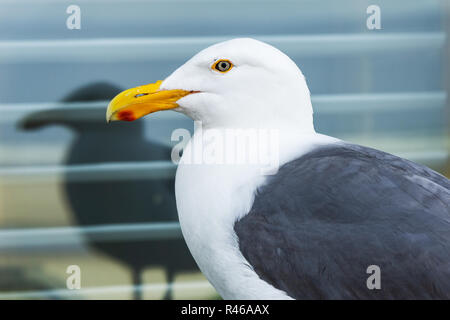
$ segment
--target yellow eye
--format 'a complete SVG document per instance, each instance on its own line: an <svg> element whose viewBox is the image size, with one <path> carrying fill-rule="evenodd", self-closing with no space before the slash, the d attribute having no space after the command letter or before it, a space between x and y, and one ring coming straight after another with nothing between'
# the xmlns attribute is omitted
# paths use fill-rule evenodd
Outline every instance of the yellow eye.
<svg viewBox="0 0 450 320"><path fill-rule="evenodd" d="M232 69L233 65L230 60L221 59L223 60L218 60L213 64L211 68L222 73L225 73Z"/></svg>

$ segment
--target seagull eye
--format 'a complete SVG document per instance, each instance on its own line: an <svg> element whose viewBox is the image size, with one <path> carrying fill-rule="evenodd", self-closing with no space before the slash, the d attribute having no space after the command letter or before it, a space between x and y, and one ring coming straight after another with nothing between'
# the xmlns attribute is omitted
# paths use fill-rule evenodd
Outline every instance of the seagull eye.
<svg viewBox="0 0 450 320"><path fill-rule="evenodd" d="M213 70L216 70L222 73L228 72L233 66L233 64L228 60L219 60L215 62L212 67Z"/></svg>

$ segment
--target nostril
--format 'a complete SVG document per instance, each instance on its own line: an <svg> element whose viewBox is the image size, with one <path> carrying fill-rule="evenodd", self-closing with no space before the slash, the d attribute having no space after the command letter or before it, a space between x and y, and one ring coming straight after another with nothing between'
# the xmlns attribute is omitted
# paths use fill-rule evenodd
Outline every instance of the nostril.
<svg viewBox="0 0 450 320"><path fill-rule="evenodd" d="M142 96L148 95L150 93L139 93L141 94L137 94L136 93L135 98L138 98Z"/></svg>

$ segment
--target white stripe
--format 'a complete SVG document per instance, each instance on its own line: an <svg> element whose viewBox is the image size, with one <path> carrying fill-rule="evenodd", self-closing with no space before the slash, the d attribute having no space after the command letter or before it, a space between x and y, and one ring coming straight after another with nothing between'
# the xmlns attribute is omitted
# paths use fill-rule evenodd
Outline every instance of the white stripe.
<svg viewBox="0 0 450 320"><path fill-rule="evenodd" d="M0 41L0 63L35 62L88 62L97 61L108 62L129 60L134 61L156 60L161 59L167 60L171 59L184 60L206 47L218 42L230 39L230 36L224 37L183 37L149 38L100 38L90 39L11 41ZM259 40L267 42L285 52L290 56L333 55L350 53L355 54L418 49L440 49L444 47L446 37L444 32L431 32L429 33L400 33L378 34L338 34L316 35L284 35L270 36L248 35Z"/></svg>

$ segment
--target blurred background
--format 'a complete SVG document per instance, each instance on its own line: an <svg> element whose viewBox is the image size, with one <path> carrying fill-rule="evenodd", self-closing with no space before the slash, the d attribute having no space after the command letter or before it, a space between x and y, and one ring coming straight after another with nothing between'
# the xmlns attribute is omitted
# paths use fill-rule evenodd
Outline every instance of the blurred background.
<svg viewBox="0 0 450 320"><path fill-rule="evenodd" d="M449 64L450 0L323 0L287 1L215 0L124 1L0 0L0 299L219 299L218 295L199 271L183 241L177 220L173 183L175 167L170 161L171 133L176 128L192 129L191 120L173 112L162 113L131 123L105 124L105 112L108 100L121 90L163 79L198 51L216 42L237 37L250 36L273 44L294 59L306 76L312 95L317 131L393 153L426 165L446 175L450 175L448 118ZM81 269L81 290L68 290L66 286L68 265L78 265ZM381 30L368 30L366 9L373 3L381 8ZM81 29L68 30L66 9L73 4L81 8Z"/></svg>

